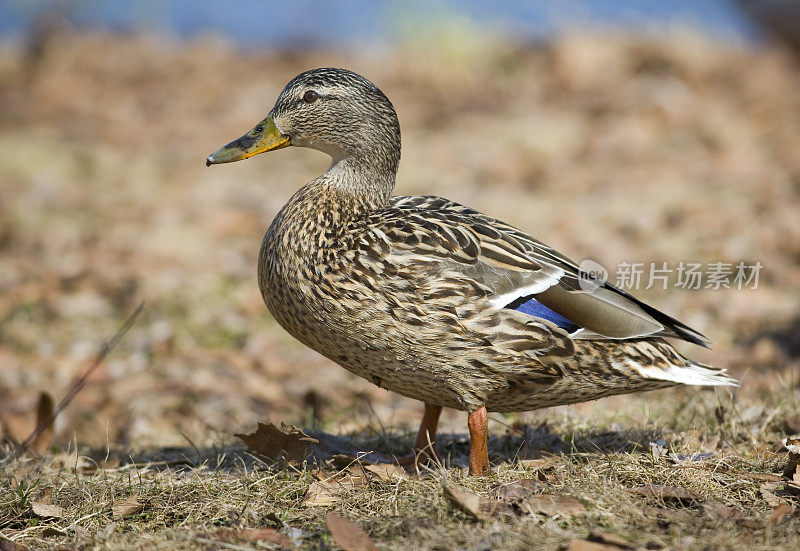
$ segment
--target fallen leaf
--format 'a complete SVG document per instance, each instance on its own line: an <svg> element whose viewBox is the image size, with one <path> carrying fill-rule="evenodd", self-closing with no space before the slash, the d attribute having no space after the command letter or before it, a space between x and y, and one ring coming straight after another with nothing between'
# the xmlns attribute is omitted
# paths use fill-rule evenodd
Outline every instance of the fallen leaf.
<svg viewBox="0 0 800 551"><path fill-rule="evenodd" d="M377 551L377 547L364 530L355 524L334 513L330 513L326 515L325 520L327 526L335 543L345 551Z"/></svg>
<svg viewBox="0 0 800 551"><path fill-rule="evenodd" d="M518 502L535 494L537 490L547 486L546 483L538 479L528 478L498 485L493 488L492 494L494 498L511 503Z"/></svg>
<svg viewBox="0 0 800 551"><path fill-rule="evenodd" d="M454 485L448 485L443 488L444 496L459 509L476 519L481 520L485 520L493 516L498 516L504 514L513 514L512 510L509 505L490 498L479 496Z"/></svg>
<svg viewBox="0 0 800 551"><path fill-rule="evenodd" d="M565 549L568 551L611 551L609 550L620 549L616 546L580 539L574 539L569 542L569 546Z"/></svg>
<svg viewBox="0 0 800 551"><path fill-rule="evenodd" d="M646 516L653 517L673 522L694 522L697 518L689 512L685 510L670 509L648 506L642 508L642 511Z"/></svg>
<svg viewBox="0 0 800 551"><path fill-rule="evenodd" d="M772 490L777 489L777 485L764 483L760 486L759 490L762 496L767 503L772 507L776 507L784 501L776 494Z"/></svg>
<svg viewBox="0 0 800 551"><path fill-rule="evenodd" d="M37 454L43 453L51 444L54 436L54 425L52 417L54 409L54 401L48 392L41 391L37 405L36 424L37 429L43 427L41 431L30 443L29 448Z"/></svg>
<svg viewBox="0 0 800 551"><path fill-rule="evenodd" d="M52 504L51 498L52 494L52 488L47 488L38 500L31 502L31 506L33 513L40 517L64 518L64 512L62 507Z"/></svg>
<svg viewBox="0 0 800 551"><path fill-rule="evenodd" d="M292 540L287 536L272 528L258 528L256 529L245 529L233 530L235 529L220 530L211 534L210 538L217 540L230 541L260 541L274 543L287 548L294 548L295 546Z"/></svg>
<svg viewBox="0 0 800 551"><path fill-rule="evenodd" d="M782 476L769 473L741 473L741 476L754 480L764 482L777 482L782 480Z"/></svg>
<svg viewBox="0 0 800 551"><path fill-rule="evenodd" d="M259 423L255 432L250 434L235 434L238 438L242 439L255 454L276 461L283 459L290 461L302 462L310 455L309 446L320 441L309 436L293 426L283 424L279 427L272 423L268 424Z"/></svg>
<svg viewBox="0 0 800 551"><path fill-rule="evenodd" d="M358 458L349 456L345 454L334 454L330 460L335 468L340 469L344 469L359 463Z"/></svg>
<svg viewBox="0 0 800 551"><path fill-rule="evenodd" d="M704 512L713 520L720 522L739 519L742 515L742 512L738 509L726 506L723 504L715 500L707 500L702 505Z"/></svg>
<svg viewBox="0 0 800 551"><path fill-rule="evenodd" d="M792 415L787 413L784 418L785 423L786 427L788 433L793 434L800 433L800 413L796 413Z"/></svg>
<svg viewBox="0 0 800 551"><path fill-rule="evenodd" d="M636 549L636 545L616 535L609 533L595 530L590 533L587 539L593 542L604 544L608 546L612 546L616 548L629 550Z"/></svg>
<svg viewBox="0 0 800 551"><path fill-rule="evenodd" d="M736 524L742 527L756 530L765 528L765 524L760 520L750 518L738 519Z"/></svg>
<svg viewBox="0 0 800 551"><path fill-rule="evenodd" d="M783 490L785 492L794 495L800 495L800 483L791 481L785 483Z"/></svg>
<svg viewBox="0 0 800 551"><path fill-rule="evenodd" d="M138 496L131 496L116 501L111 505L112 513L112 517L116 519L122 518L128 516L134 515L139 513L144 509L144 505L139 501Z"/></svg>
<svg viewBox="0 0 800 551"><path fill-rule="evenodd" d="M767 524L772 524L779 525L790 515L795 514L795 509L791 506L786 503L781 503L772 513L767 521Z"/></svg>
<svg viewBox="0 0 800 551"><path fill-rule="evenodd" d="M31 503L33 513L40 517L64 518L64 513L63 508L57 505L35 501Z"/></svg>
<svg viewBox="0 0 800 551"><path fill-rule="evenodd" d="M384 463L365 465L363 469L375 475L381 480L390 481L396 480L398 478L408 478L406 471L403 468L396 464Z"/></svg>
<svg viewBox="0 0 800 551"><path fill-rule="evenodd" d="M323 507L332 505L340 501L341 497L335 493L335 489L332 485L318 481L314 481L309 487L303 501L302 505L306 507Z"/></svg>
<svg viewBox="0 0 800 551"><path fill-rule="evenodd" d="M548 456L546 457L530 459L521 459L517 462L523 467L533 469L545 469L553 467L558 464L559 464L560 460L557 456Z"/></svg>
<svg viewBox="0 0 800 551"><path fill-rule="evenodd" d="M645 497L652 497L659 498L663 500L667 500L683 502L689 502L698 500L698 498L681 487L666 486L654 484L646 484L629 490L633 493Z"/></svg>
<svg viewBox="0 0 800 551"><path fill-rule="evenodd" d="M564 495L555 495L544 494L540 495L535 495L525 499L520 506L524 509L527 508L533 513L541 513L551 517L559 514L566 515L575 515L581 513L586 512L586 508L580 501L573 497Z"/></svg>
<svg viewBox="0 0 800 551"><path fill-rule="evenodd" d="M15 542L0 535L0 551L28 551L28 546Z"/></svg>
<svg viewBox="0 0 800 551"><path fill-rule="evenodd" d="M67 536L66 532L57 529L51 526L46 526L43 530L41 535L45 538L52 537L56 537Z"/></svg>

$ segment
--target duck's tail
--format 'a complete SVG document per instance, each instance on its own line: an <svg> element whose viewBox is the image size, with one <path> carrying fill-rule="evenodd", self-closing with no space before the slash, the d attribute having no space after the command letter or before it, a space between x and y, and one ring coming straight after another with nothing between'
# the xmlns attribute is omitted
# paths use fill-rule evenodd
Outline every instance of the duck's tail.
<svg viewBox="0 0 800 551"><path fill-rule="evenodd" d="M739 386L739 381L728 375L725 369L718 368L688 360L687 359L685 364L681 366L673 365L666 368L654 367L638 367L638 371L647 378L674 382L679 384L703 386Z"/></svg>
<svg viewBox="0 0 800 551"><path fill-rule="evenodd" d="M624 360L626 367L645 379L660 381L666 381L678 384L704 386L739 386L739 381L728 375L726 369L718 368L693 361L684 357L666 342L660 339L654 339L646 341L639 341L635 347L637 354L633 354Z"/></svg>

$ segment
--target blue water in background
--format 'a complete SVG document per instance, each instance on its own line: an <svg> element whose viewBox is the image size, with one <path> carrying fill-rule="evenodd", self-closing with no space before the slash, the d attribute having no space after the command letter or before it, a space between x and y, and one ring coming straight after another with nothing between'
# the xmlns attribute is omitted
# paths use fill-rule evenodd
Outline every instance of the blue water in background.
<svg viewBox="0 0 800 551"><path fill-rule="evenodd" d="M206 0L0 0L0 35L7 37L23 37L37 16L48 10L58 15L58 19L79 29L99 28L123 31L142 29L188 38L198 34L223 35L244 46L292 47L386 43L411 38L440 22L456 20L465 21L478 32L485 28L527 39L542 38L566 28L596 25L656 29L677 24L687 24L711 34L750 41L756 34L733 0L532 0L498 0L491 2L477 0L418 2L407 0L357 0L332 2L320 0L236 0L227 2Z"/></svg>

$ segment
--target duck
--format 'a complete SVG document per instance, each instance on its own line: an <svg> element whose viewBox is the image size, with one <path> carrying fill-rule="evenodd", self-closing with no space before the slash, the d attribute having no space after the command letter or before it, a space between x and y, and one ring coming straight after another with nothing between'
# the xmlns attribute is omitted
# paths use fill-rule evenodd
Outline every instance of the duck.
<svg viewBox="0 0 800 551"><path fill-rule="evenodd" d="M238 161L266 152L297 146L314 149L331 156L329 169L300 188L278 212L264 236L258 260L258 282L264 302L278 323L298 340L353 373L378 386L424 403L423 415L411 457L415 460L435 458L436 433L442 407L466 411L470 441L469 474L481 476L492 472L488 455L488 411L519 412L680 385L735 386L739 383L722 369L695 362L682 355L665 339L677 339L710 348L710 341L703 334L589 272L562 254L519 229L479 211L438 196L393 196L401 152L401 136L397 113L387 96L365 77L343 68L317 68L300 73L286 84L266 117L248 132L206 157L207 166Z"/></svg>

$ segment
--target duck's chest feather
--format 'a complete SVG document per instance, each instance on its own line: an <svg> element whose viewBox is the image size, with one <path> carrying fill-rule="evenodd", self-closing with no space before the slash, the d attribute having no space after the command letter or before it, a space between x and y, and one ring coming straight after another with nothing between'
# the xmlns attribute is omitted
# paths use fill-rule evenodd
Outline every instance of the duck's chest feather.
<svg viewBox="0 0 800 551"><path fill-rule="evenodd" d="M405 266L397 262L389 238L371 222L375 215L344 220L337 211L312 205L302 195L293 197L276 217L264 238L259 261L259 282L263 298L276 320L297 339L358 375L390 390L453 407L465 407L464 397L473 394L476 389L464 388L463 381L448 376L448 365L440 360L458 353L458 362L465 361L465 370L472 371L468 342L474 338L460 322L456 297L465 297L476 291L465 281L466 288L453 293L450 300L426 301L423 295L435 292L442 281L430 277L430 268L419 262ZM483 375L483 387L492 387Z"/></svg>
<svg viewBox="0 0 800 551"><path fill-rule="evenodd" d="M352 208L341 208L342 199L317 192L312 195L301 189L280 211L264 237L259 262L259 282L263 298L273 315L282 326L302 342L349 368L354 352L364 355L381 348L381 356L394 360L390 345L376 337L376 333L386 329L381 301L385 291L377 288L387 284L385 277L385 263L380 256L387 246L369 228L363 217L352 216Z"/></svg>

